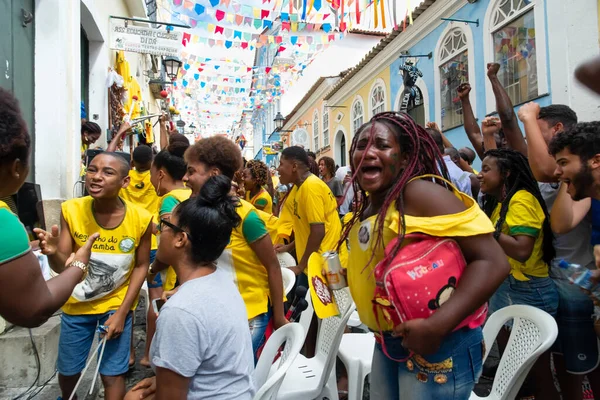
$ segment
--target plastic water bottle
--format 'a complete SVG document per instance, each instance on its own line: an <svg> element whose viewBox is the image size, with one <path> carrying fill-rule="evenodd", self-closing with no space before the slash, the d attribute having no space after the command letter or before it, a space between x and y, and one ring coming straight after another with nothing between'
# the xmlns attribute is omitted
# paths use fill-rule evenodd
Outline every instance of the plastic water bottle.
<svg viewBox="0 0 600 400"><path fill-rule="evenodd" d="M596 285L591 281L591 271L585 267L578 264L570 263L562 259L558 260L552 260L552 266L559 268L563 276L568 279L571 283L575 284L582 288L586 290L592 291Z"/></svg>

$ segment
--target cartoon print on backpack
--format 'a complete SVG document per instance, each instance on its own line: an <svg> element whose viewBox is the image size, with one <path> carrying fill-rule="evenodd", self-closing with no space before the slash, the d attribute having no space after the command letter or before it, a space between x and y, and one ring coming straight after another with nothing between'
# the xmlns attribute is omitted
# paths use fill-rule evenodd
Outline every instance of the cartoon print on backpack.
<svg viewBox="0 0 600 400"><path fill-rule="evenodd" d="M443 286L438 292L435 299L431 299L428 304L429 309L434 310L438 309L443 304L449 299L456 289L456 285L457 279L451 275L448 280L448 284Z"/></svg>

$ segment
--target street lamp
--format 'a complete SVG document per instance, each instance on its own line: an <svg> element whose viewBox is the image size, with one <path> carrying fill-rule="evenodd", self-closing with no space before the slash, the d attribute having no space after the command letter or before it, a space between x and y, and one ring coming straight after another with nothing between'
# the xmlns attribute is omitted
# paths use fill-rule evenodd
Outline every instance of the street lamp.
<svg viewBox="0 0 600 400"><path fill-rule="evenodd" d="M285 120L281 113L282 112L278 112L274 120L276 128L276 131L281 132L292 132L292 130L282 130Z"/></svg>
<svg viewBox="0 0 600 400"><path fill-rule="evenodd" d="M163 59L163 65L165 69L166 73L168 77L171 81L175 81L178 75L178 72L182 64L182 63L179 59L175 57L170 56Z"/></svg>

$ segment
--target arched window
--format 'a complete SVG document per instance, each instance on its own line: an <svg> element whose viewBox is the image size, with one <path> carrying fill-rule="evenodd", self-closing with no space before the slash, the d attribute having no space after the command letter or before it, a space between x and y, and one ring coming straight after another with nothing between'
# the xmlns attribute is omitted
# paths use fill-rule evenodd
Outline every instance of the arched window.
<svg viewBox="0 0 600 400"><path fill-rule="evenodd" d="M354 102L352 108L352 134L354 135L357 131L364 123L364 109L362 100L359 96Z"/></svg>
<svg viewBox="0 0 600 400"><path fill-rule="evenodd" d="M372 91L370 97L370 102L372 114L373 116L381 112L385 111L385 93L384 89L381 85L377 85Z"/></svg>
<svg viewBox="0 0 600 400"><path fill-rule="evenodd" d="M329 110L326 104L323 107L323 113L322 111L323 119L323 130L322 128L323 136L323 147L326 147L330 145L329 140L330 142L329 133Z"/></svg>
<svg viewBox="0 0 600 400"><path fill-rule="evenodd" d="M437 63L439 71L439 83L441 115L441 126L442 130L446 130L454 128L463 124L463 117L461 101L458 96L457 90L460 84L469 81L469 57L467 37L462 28L453 28L448 31L442 40L437 57Z"/></svg>
<svg viewBox="0 0 600 400"><path fill-rule="evenodd" d="M543 46L539 37L544 36L543 17L542 11L535 9L542 6L540 0L498 0L489 5L493 7L488 13L488 19L486 23L491 39L491 48L487 52L487 62L495 62L500 64L499 79L512 101L513 105L520 104L537 97L543 82L538 82L538 49L542 50ZM545 56L540 51L540 59L544 60Z"/></svg>
<svg viewBox="0 0 600 400"><path fill-rule="evenodd" d="M316 109L313 115L313 132L314 152L317 152L319 149L319 119L318 112Z"/></svg>

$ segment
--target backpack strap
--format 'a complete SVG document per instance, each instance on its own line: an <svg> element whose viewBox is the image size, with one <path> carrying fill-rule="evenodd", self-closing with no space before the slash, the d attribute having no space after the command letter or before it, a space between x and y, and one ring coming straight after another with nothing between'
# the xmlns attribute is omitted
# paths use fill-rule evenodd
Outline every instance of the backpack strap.
<svg viewBox="0 0 600 400"><path fill-rule="evenodd" d="M380 343L385 356L393 361L401 363L405 362L411 358L415 354L411 351L409 351L409 355L405 358L401 359L397 359L391 356L387 350L382 329L379 321L378 304L373 300L373 310L378 329L378 334L375 335L376 342Z"/></svg>

